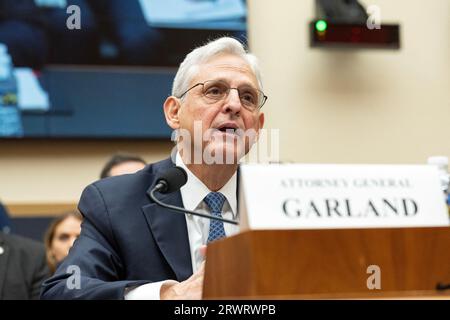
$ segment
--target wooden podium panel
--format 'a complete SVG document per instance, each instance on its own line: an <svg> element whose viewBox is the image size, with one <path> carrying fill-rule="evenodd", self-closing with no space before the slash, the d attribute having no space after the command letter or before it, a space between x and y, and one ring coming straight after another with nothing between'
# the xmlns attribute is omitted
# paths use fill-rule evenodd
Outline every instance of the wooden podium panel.
<svg viewBox="0 0 450 320"><path fill-rule="evenodd" d="M215 242L208 246L203 295L205 299L240 298L282 299L297 298L323 298L420 297L450 297L450 290L436 290L438 284L445 286L450 285L450 227L445 227L431 228L344 229L247 231ZM367 272L367 268L372 265L380 266L381 289L368 290L367 281L371 274Z"/></svg>

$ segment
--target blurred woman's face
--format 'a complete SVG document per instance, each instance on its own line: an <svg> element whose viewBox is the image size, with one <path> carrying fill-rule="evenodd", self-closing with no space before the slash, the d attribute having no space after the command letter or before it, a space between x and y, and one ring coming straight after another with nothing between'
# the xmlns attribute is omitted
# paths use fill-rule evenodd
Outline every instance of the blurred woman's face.
<svg viewBox="0 0 450 320"><path fill-rule="evenodd" d="M57 263L61 262L68 254L69 250L72 246L75 240L79 236L81 229L81 221L75 217L69 216L64 220L56 227L50 250L52 255Z"/></svg>

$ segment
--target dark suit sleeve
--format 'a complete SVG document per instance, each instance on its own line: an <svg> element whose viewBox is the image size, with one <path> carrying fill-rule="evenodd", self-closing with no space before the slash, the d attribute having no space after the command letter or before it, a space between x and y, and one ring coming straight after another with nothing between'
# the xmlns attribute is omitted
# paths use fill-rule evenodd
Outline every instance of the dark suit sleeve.
<svg viewBox="0 0 450 320"><path fill-rule="evenodd" d="M135 286L147 283L150 281L129 281L123 280L125 267L121 260L111 226L107 207L100 191L96 185L92 184L85 189L80 199L79 208L84 217L80 236L75 242L68 256L55 272L54 276L47 280L43 285L41 299L123 299L125 287Z"/></svg>

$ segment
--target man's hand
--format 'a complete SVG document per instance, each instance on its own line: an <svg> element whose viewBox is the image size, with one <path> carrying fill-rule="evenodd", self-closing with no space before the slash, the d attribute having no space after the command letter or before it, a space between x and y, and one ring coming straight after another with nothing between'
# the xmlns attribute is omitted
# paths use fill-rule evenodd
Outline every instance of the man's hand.
<svg viewBox="0 0 450 320"><path fill-rule="evenodd" d="M203 284L204 272L204 268L205 262L203 262L200 267L198 271L185 281L179 282L172 280L167 281L161 286L160 293L160 300L200 300L202 297Z"/></svg>

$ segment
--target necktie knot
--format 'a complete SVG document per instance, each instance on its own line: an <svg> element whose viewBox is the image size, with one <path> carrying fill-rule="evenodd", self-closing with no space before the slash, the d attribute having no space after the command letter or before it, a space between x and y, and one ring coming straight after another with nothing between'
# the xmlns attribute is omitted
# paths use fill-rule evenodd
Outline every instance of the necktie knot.
<svg viewBox="0 0 450 320"><path fill-rule="evenodd" d="M224 203L226 199L226 198L222 193L218 192L210 192L204 199L204 201L211 211L212 214L215 215L221 214Z"/></svg>

